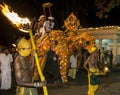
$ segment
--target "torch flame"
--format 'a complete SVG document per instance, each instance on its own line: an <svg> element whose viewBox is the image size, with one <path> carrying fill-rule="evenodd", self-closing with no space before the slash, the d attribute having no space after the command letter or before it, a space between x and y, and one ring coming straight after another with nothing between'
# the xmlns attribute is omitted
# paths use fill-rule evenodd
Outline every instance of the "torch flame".
<svg viewBox="0 0 120 95"><path fill-rule="evenodd" d="M4 16L8 18L12 23L16 25L19 29L23 27L23 25L28 24L30 25L31 24L30 20L26 17L27 18L23 18L19 17L19 15L13 11L10 11L9 6L8 5L4 3L3 5L1 4L0 3L0 8Z"/></svg>

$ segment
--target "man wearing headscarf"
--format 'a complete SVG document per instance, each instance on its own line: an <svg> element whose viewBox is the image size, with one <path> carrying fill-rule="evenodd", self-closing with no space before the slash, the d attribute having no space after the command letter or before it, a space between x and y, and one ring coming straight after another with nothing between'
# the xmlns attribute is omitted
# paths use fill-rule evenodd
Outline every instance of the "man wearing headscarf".
<svg viewBox="0 0 120 95"><path fill-rule="evenodd" d="M46 16L45 15L41 15L38 20L38 21L34 26L35 33L35 37L37 40L40 36L41 37L45 35L45 26Z"/></svg>
<svg viewBox="0 0 120 95"><path fill-rule="evenodd" d="M54 20L54 17L51 16L47 18L49 19L46 21L44 27L45 25L45 29L46 33L48 33L54 28L55 24L53 20Z"/></svg>

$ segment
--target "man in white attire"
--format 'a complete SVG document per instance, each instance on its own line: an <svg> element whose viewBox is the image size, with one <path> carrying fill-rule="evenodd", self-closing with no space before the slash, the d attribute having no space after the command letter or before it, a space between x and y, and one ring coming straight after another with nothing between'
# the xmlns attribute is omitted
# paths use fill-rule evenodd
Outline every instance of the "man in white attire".
<svg viewBox="0 0 120 95"><path fill-rule="evenodd" d="M0 86L1 84L1 64L0 66ZM0 54L2 54L2 48L0 48Z"/></svg>
<svg viewBox="0 0 120 95"><path fill-rule="evenodd" d="M74 79L76 78L77 66L77 52L75 51L74 50L74 54L70 56L70 61L69 59L70 63L70 67L68 71L68 76Z"/></svg>
<svg viewBox="0 0 120 95"><path fill-rule="evenodd" d="M53 21L54 19L54 17L50 16L49 18L48 16L48 20L44 23L46 33L48 33L54 28L55 24Z"/></svg>
<svg viewBox="0 0 120 95"><path fill-rule="evenodd" d="M11 73L11 65L13 61L13 58L11 53L10 55L8 48L6 48L2 51L4 52L0 54L0 60L1 74L1 88L2 90L6 90L11 89L11 81L12 80L11 76L12 78Z"/></svg>
<svg viewBox="0 0 120 95"><path fill-rule="evenodd" d="M35 34L35 38L43 37L45 34L45 28L46 16L45 15L41 15L38 20L38 21L34 26Z"/></svg>

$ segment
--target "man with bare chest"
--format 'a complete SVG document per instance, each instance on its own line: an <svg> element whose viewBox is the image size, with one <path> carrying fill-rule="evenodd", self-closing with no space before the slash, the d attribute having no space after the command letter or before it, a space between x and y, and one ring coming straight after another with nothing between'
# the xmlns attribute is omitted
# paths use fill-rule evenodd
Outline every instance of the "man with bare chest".
<svg viewBox="0 0 120 95"><path fill-rule="evenodd" d="M90 76L92 73L96 73L99 72L98 65L97 67L98 63L97 64L98 60L99 56L98 58L98 52L96 48L93 52L91 52L90 56L88 58L85 62L84 64L84 68L88 71L88 95L94 95L96 90L98 89L98 84L96 85L91 85L90 80Z"/></svg>
<svg viewBox="0 0 120 95"><path fill-rule="evenodd" d="M34 68L34 66L32 62L29 61L31 60L29 55L29 57L23 57L19 55L19 56L16 57L16 61L17 61L15 65L17 69L17 72L21 73L21 78L23 82L32 82L32 75Z"/></svg>
<svg viewBox="0 0 120 95"><path fill-rule="evenodd" d="M17 43L17 47L18 55L16 57L14 62L15 74L17 85L18 86L16 91L16 95L38 95L38 93L36 87L42 87L46 85L46 82L45 81L39 82L34 82L33 79L34 63L34 57L32 52L31 54L31 44L25 39L24 38L20 39Z"/></svg>

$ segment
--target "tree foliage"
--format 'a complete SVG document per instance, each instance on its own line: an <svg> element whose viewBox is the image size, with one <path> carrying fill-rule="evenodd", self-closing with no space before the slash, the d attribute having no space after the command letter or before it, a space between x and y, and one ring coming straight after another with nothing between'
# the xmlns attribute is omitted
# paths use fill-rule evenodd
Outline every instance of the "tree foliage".
<svg viewBox="0 0 120 95"><path fill-rule="evenodd" d="M120 2L120 0L96 0L95 3L95 4L97 7L98 11L96 12L96 16L100 18L108 18L109 14L108 16L109 11L110 13L112 9L119 6Z"/></svg>

